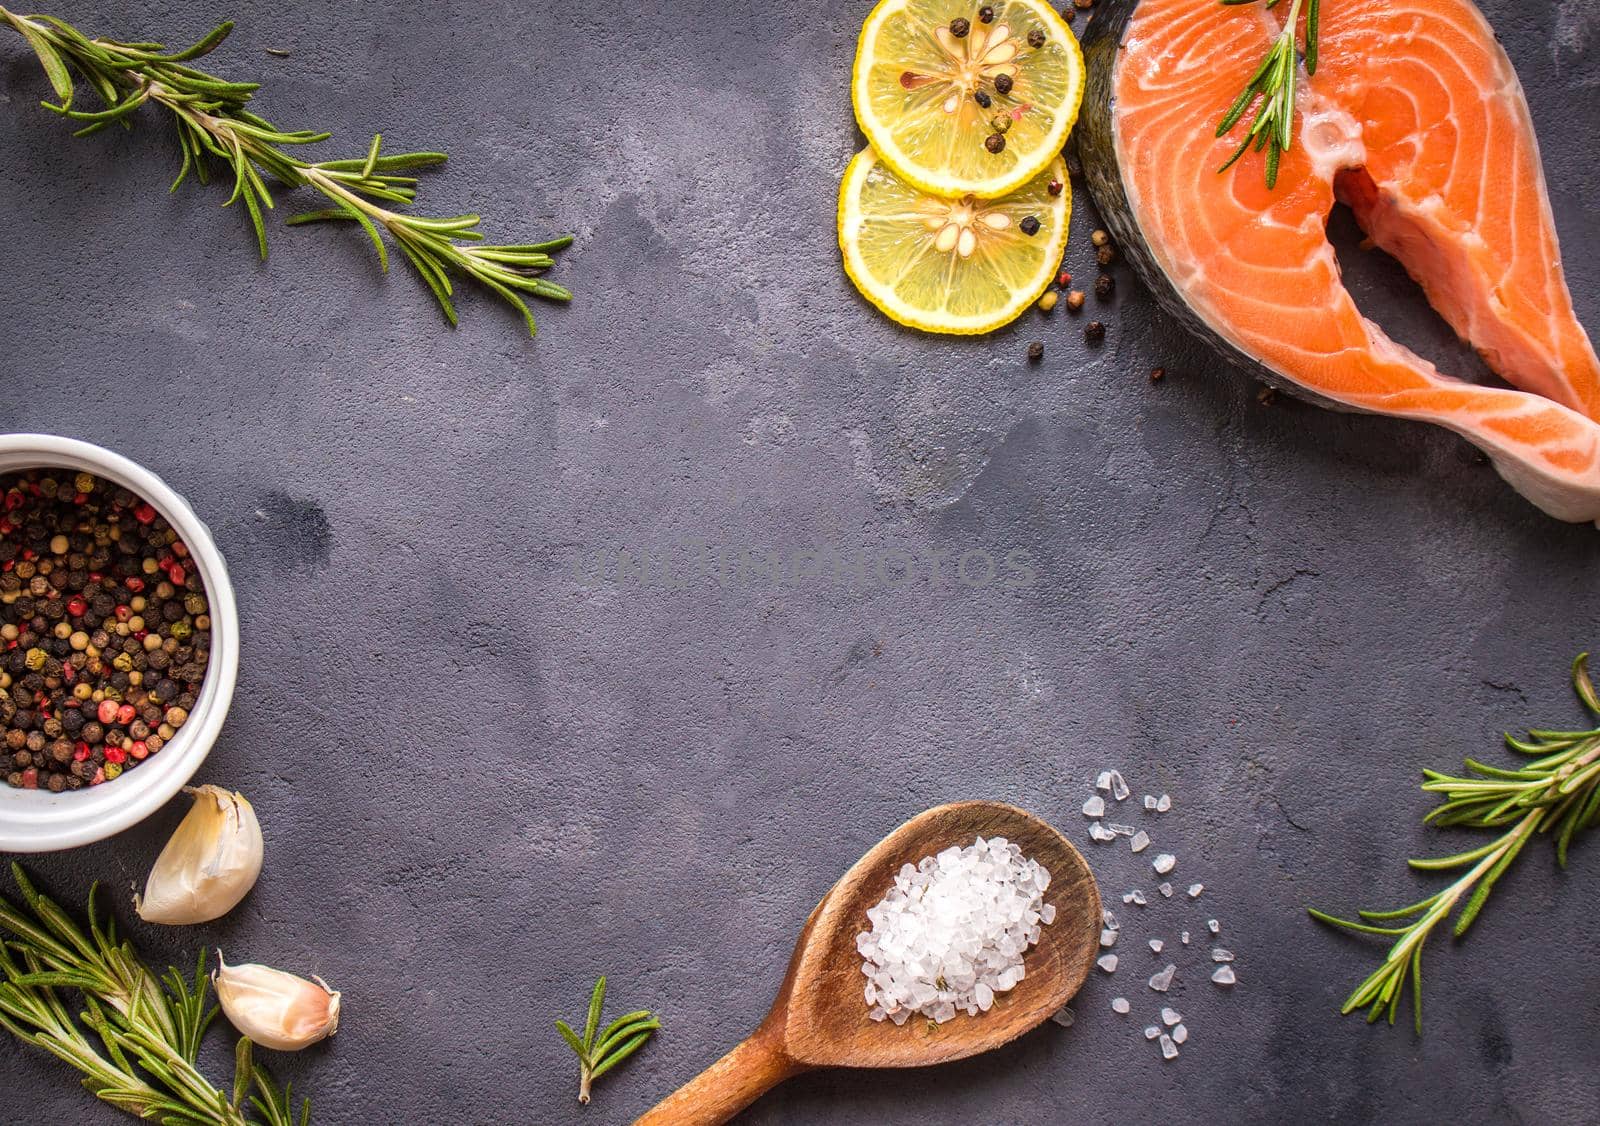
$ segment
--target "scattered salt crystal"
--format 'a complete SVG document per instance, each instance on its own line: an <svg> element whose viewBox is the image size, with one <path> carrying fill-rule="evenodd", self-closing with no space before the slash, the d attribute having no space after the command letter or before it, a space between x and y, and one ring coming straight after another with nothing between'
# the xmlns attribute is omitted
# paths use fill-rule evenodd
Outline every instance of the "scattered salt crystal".
<svg viewBox="0 0 1600 1126"><path fill-rule="evenodd" d="M1053 904L1045 903L1039 910L1041 924L1050 925L1055 921L1057 910Z"/></svg>
<svg viewBox="0 0 1600 1126"><path fill-rule="evenodd" d="M1112 770L1111 777L1112 794L1115 800L1119 802L1127 799L1131 793L1122 775L1119 772Z"/></svg>
<svg viewBox="0 0 1600 1126"><path fill-rule="evenodd" d="M1144 1035L1147 1040L1154 1040L1161 1035L1161 1029L1157 1026L1152 1025L1145 1028Z"/></svg>
<svg viewBox="0 0 1600 1126"><path fill-rule="evenodd" d="M1164 946L1163 940L1156 938L1148 940L1148 944L1153 953L1159 954L1163 950Z"/></svg>
<svg viewBox="0 0 1600 1126"><path fill-rule="evenodd" d="M1150 988L1158 992L1166 992L1170 986L1176 974L1176 965L1168 964L1165 968L1151 977L1148 982Z"/></svg>
<svg viewBox="0 0 1600 1126"><path fill-rule="evenodd" d="M1231 965L1220 965L1211 976L1211 980L1218 985L1231 986L1235 984L1236 976Z"/></svg>
<svg viewBox="0 0 1600 1126"><path fill-rule="evenodd" d="M1188 886L1187 893L1190 898L1196 898L1200 896L1204 889L1203 884L1196 882Z"/></svg>
<svg viewBox="0 0 1600 1126"><path fill-rule="evenodd" d="M1118 957L1114 954L1106 954L1097 959L1097 964L1105 973L1112 973L1116 970L1118 963Z"/></svg>
<svg viewBox="0 0 1600 1126"><path fill-rule="evenodd" d="M1160 1046L1163 1057L1168 1060L1176 1058L1179 1054L1179 1050L1172 1038L1168 1035L1162 1034L1159 1039Z"/></svg>
<svg viewBox="0 0 1600 1126"><path fill-rule="evenodd" d="M1164 1007L1161 1011L1161 1018L1164 1024L1171 1027L1182 1022L1183 1018L1179 1012L1172 1008L1168 1007Z"/></svg>
<svg viewBox="0 0 1600 1126"><path fill-rule="evenodd" d="M1053 1022L1063 1027L1071 1027L1074 1023L1075 1019L1075 1015L1073 1011L1070 1007L1064 1007L1051 1016Z"/></svg>
<svg viewBox="0 0 1600 1126"><path fill-rule="evenodd" d="M1171 1035L1174 1042L1180 1045L1185 1043L1188 1038L1188 1031L1185 1025L1180 1023L1172 1029Z"/></svg>
<svg viewBox="0 0 1600 1126"><path fill-rule="evenodd" d="M1112 788L1112 771L1106 770L1099 773L1095 786L1096 789L1105 792L1110 792Z"/></svg>
<svg viewBox="0 0 1600 1126"><path fill-rule="evenodd" d="M1147 833L1141 830L1134 834L1130 842L1132 852L1137 853L1141 852L1148 847L1150 843L1150 839Z"/></svg>
<svg viewBox="0 0 1600 1126"><path fill-rule="evenodd" d="M1172 800L1169 795L1164 793L1158 798L1155 806L1155 810L1160 813L1168 812L1171 808L1172 804Z"/></svg>
<svg viewBox="0 0 1600 1126"><path fill-rule="evenodd" d="M1158 855L1152 863L1153 868L1157 874L1165 875L1171 872L1176 864L1176 857L1169 853L1163 853Z"/></svg>
<svg viewBox="0 0 1600 1126"><path fill-rule="evenodd" d="M1183 945L1188 945L1190 941L1190 935L1188 931L1182 931L1180 937Z"/></svg>
<svg viewBox="0 0 1600 1126"><path fill-rule="evenodd" d="M1159 885L1158 889L1163 897L1171 897L1174 893L1173 886L1168 882L1164 882Z"/></svg>
<svg viewBox="0 0 1600 1126"><path fill-rule="evenodd" d="M1109 948L1114 945L1118 937L1118 931L1107 929L1103 929L1100 935L1100 946Z"/></svg>
<svg viewBox="0 0 1600 1126"><path fill-rule="evenodd" d="M1125 1015L1130 1012L1131 1005L1123 996L1112 999L1111 1006L1114 1012Z"/></svg>
<svg viewBox="0 0 1600 1126"><path fill-rule="evenodd" d="M1093 821L1088 830L1090 838L1098 842L1108 842L1114 840L1117 835L1114 831L1105 827L1100 821Z"/></svg>
<svg viewBox="0 0 1600 1126"><path fill-rule="evenodd" d="M1156 798L1152 795L1146 794L1143 798L1143 805L1146 810L1154 811L1156 808Z"/></svg>
<svg viewBox="0 0 1600 1126"><path fill-rule="evenodd" d="M1040 940L1040 927L1055 917L1042 898L1050 882L1049 873L1005 837L979 838L969 847L952 846L898 870L885 897L865 912L872 928L855 936L867 984L863 993L871 1019L904 1023L914 1012L942 1023L961 1013L974 1014L992 1007L995 994L1013 989L1026 975L1022 955Z"/></svg>
<svg viewBox="0 0 1600 1126"><path fill-rule="evenodd" d="M1083 803L1082 810L1084 815L1091 818L1099 818L1103 816L1106 808L1104 799L1097 794L1093 794Z"/></svg>
<svg viewBox="0 0 1600 1126"><path fill-rule="evenodd" d="M1219 963L1230 963L1234 961L1235 957L1233 953L1226 949L1218 947L1212 950L1212 961Z"/></svg>
<svg viewBox="0 0 1600 1126"><path fill-rule="evenodd" d="M1143 906L1146 904L1146 898L1142 890L1136 889L1124 894L1122 898L1125 904L1132 904Z"/></svg>
<svg viewBox="0 0 1600 1126"><path fill-rule="evenodd" d="M1135 827L1116 823L1107 823L1107 828L1115 835L1132 837L1136 831Z"/></svg>
<svg viewBox="0 0 1600 1126"><path fill-rule="evenodd" d="M1214 935L1220 933L1220 923L1215 919L1209 919L1207 922L1207 929Z"/></svg>
<svg viewBox="0 0 1600 1126"><path fill-rule="evenodd" d="M1107 929L1114 931L1119 930L1120 927L1115 915L1110 909L1102 908L1102 915L1103 926Z"/></svg>

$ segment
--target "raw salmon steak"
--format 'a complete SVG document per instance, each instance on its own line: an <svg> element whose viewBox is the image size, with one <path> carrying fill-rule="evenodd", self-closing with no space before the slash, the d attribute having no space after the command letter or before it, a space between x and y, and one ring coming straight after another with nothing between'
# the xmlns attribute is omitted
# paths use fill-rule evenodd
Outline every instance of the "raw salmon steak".
<svg viewBox="0 0 1600 1126"><path fill-rule="evenodd" d="M1290 4L1224 6L1216 0L1100 0L1084 41L1090 76L1078 141L1092 192L1126 253L1163 305L1204 336L1257 366L1267 381L1330 406L1437 423L1482 448L1508 482L1547 513L1569 521L1600 521L1600 363L1572 308L1529 111L1516 73L1472 0L1323 0L1316 74L1300 69L1295 133L1272 190L1265 185L1265 154L1253 151L1220 175L1251 117L1222 139L1215 128L1276 38ZM1511 387L1486 387L1451 377L1394 341L1356 308L1325 230L1335 199L1347 203L1371 240L1402 263L1441 315Z"/></svg>

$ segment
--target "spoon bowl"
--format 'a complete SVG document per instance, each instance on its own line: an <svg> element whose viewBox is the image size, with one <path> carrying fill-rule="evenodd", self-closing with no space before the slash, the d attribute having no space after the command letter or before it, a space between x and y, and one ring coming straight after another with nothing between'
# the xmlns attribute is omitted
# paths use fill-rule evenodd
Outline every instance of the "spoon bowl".
<svg viewBox="0 0 1600 1126"><path fill-rule="evenodd" d="M1029 1031L1067 1003L1083 983L1097 955L1102 906L1093 875L1079 851L1050 825L1019 809L999 803L972 801L935 807L900 826L847 871L812 912L801 931L785 977L771 1010L756 1032L711 1067L638 1120L637 1126L709 1126L726 1121L782 1080L816 1067L916 1067L956 1060L996 1048ZM870 926L865 912L887 893L898 870L949 847L971 845L978 836L1007 838L1051 873L1044 901L1057 909L1054 923L1043 926L1039 943L1024 954L1025 978L1007 993L996 995L993 1008L975 1017L960 1013L942 1025L917 1016L902 1026L870 1020L856 936Z"/></svg>

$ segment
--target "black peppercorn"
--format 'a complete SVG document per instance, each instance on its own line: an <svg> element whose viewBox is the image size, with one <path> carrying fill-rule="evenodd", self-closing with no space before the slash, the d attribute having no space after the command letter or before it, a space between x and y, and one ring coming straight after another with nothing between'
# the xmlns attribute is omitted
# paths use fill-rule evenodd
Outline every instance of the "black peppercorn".
<svg viewBox="0 0 1600 1126"><path fill-rule="evenodd" d="M1040 223L1036 216L1030 215L1023 218L1020 223L1020 228L1024 234L1031 236L1035 235L1040 229Z"/></svg>
<svg viewBox="0 0 1600 1126"><path fill-rule="evenodd" d="M958 17L951 20L949 27L950 34L959 39L967 36L970 30L970 24L968 20L962 17Z"/></svg>
<svg viewBox="0 0 1600 1126"><path fill-rule="evenodd" d="M1085 327L1085 340L1091 343L1098 343L1104 339L1106 330L1104 324L1098 321L1091 321Z"/></svg>
<svg viewBox="0 0 1600 1126"><path fill-rule="evenodd" d="M1038 341L1033 341L1028 345L1027 352L1028 362L1037 364L1042 361L1044 354L1044 346L1042 342Z"/></svg>
<svg viewBox="0 0 1600 1126"><path fill-rule="evenodd" d="M992 105L992 99L984 90L975 90L973 94L974 101L982 108L987 109Z"/></svg>
<svg viewBox="0 0 1600 1126"><path fill-rule="evenodd" d="M1030 47L1037 49L1043 46L1046 41L1046 35L1042 30L1037 28L1030 31L1027 36L1027 42Z"/></svg>
<svg viewBox="0 0 1600 1126"><path fill-rule="evenodd" d="M995 88L998 93L1002 95L1008 95L1012 90L1014 83L1013 79L1009 74L1001 73L995 76L994 82Z"/></svg>
<svg viewBox="0 0 1600 1126"><path fill-rule="evenodd" d="M985 5L978 10L978 18L981 23L987 24L992 23L995 17L995 12L992 6Z"/></svg>
<svg viewBox="0 0 1600 1126"><path fill-rule="evenodd" d="M993 133L986 137L984 144L986 149L991 153L997 154L1004 150L1005 146L1005 137L998 133Z"/></svg>
<svg viewBox="0 0 1600 1126"><path fill-rule="evenodd" d="M1103 267L1109 266L1116 260L1116 252L1114 247L1110 245L1106 245L1098 248L1096 252L1096 259L1098 264Z"/></svg>
<svg viewBox="0 0 1600 1126"><path fill-rule="evenodd" d="M1106 274L1101 274L1097 279L1095 286L1095 296L1102 301L1108 300L1114 295L1115 283L1113 276Z"/></svg>
<svg viewBox="0 0 1600 1126"><path fill-rule="evenodd" d="M1166 373L1164 367L1159 366L1152 369L1149 376L1150 382L1155 383L1161 382L1165 377Z"/></svg>
<svg viewBox="0 0 1600 1126"><path fill-rule="evenodd" d="M1052 196L1059 196L1065 188L1061 181L1052 179L1047 186L1048 193Z"/></svg>

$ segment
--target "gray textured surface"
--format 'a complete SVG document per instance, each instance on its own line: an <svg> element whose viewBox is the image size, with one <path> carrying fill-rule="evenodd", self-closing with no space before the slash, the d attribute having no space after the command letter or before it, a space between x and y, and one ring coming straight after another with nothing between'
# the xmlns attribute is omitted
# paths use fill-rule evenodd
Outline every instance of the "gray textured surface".
<svg viewBox="0 0 1600 1126"><path fill-rule="evenodd" d="M1600 637L1600 533L1547 520L1443 432L1256 401L1251 386L1179 337L1125 277L1104 348L1091 353L1064 317L965 342L902 333L858 300L838 267L833 235L836 177L857 145L845 80L865 5L354 5L72 5L59 14L124 37L197 35L223 14L242 27L213 63L226 74L268 80L264 111L286 124L329 126L352 152L378 127L398 146L444 146L454 159L424 190L438 211L472 207L509 241L571 229L579 238L554 275L579 293L571 309L542 308L536 344L494 303L470 296L452 334L411 276L380 277L353 231L273 229L273 260L255 265L240 216L194 186L166 197L174 146L155 124L78 142L35 104L45 87L12 39L0 41L1 427L62 432L112 445L164 474L214 527L237 580L244 630L240 692L203 778L243 789L257 804L269 844L264 879L230 920L189 932L135 930L157 956L219 944L231 955L323 974L345 992L346 1027L331 1045L279 1063L330 1122L626 1122L757 1023L806 911L864 847L923 806L972 795L1015 801L1081 833L1083 784L1104 763L1179 800L1164 829L1240 954L1241 988L1224 1000L1196 981L1176 995L1196 1033L1179 1063L1163 1066L1109 997L1143 995L1142 975L1090 981L1076 1029L1049 1027L994 1055L922 1074L820 1074L759 1103L749 1123L1448 1121L1574 1123L1598 1120L1593 845L1559 875L1540 849L1508 877L1468 943L1431 954L1427 1038L1338 1020L1333 1009L1378 952L1308 925L1301 904L1386 906L1422 895L1402 859L1443 843L1418 827L1417 769L1492 752L1499 729L1577 720L1563 665ZM1599 17L1591 0L1486 4L1530 91L1580 317L1600 328ZM1039 579L1027 590L934 586L580 584L571 563L606 546L682 553L695 538L733 547L1032 553ZM584 983L606 971L617 1003L660 1009L668 1031L577 1112L572 1061L549 1022L581 1011ZM0 1049L0 1119L113 1123L52 1059ZM179 809L109 843L33 863L60 893L140 880ZM1460 367L1462 352L1382 262L1361 262L1353 285L1401 339ZM1089 275L1084 204L1071 264ZM1039 369L1020 362L1035 335L1050 349Z"/></svg>

